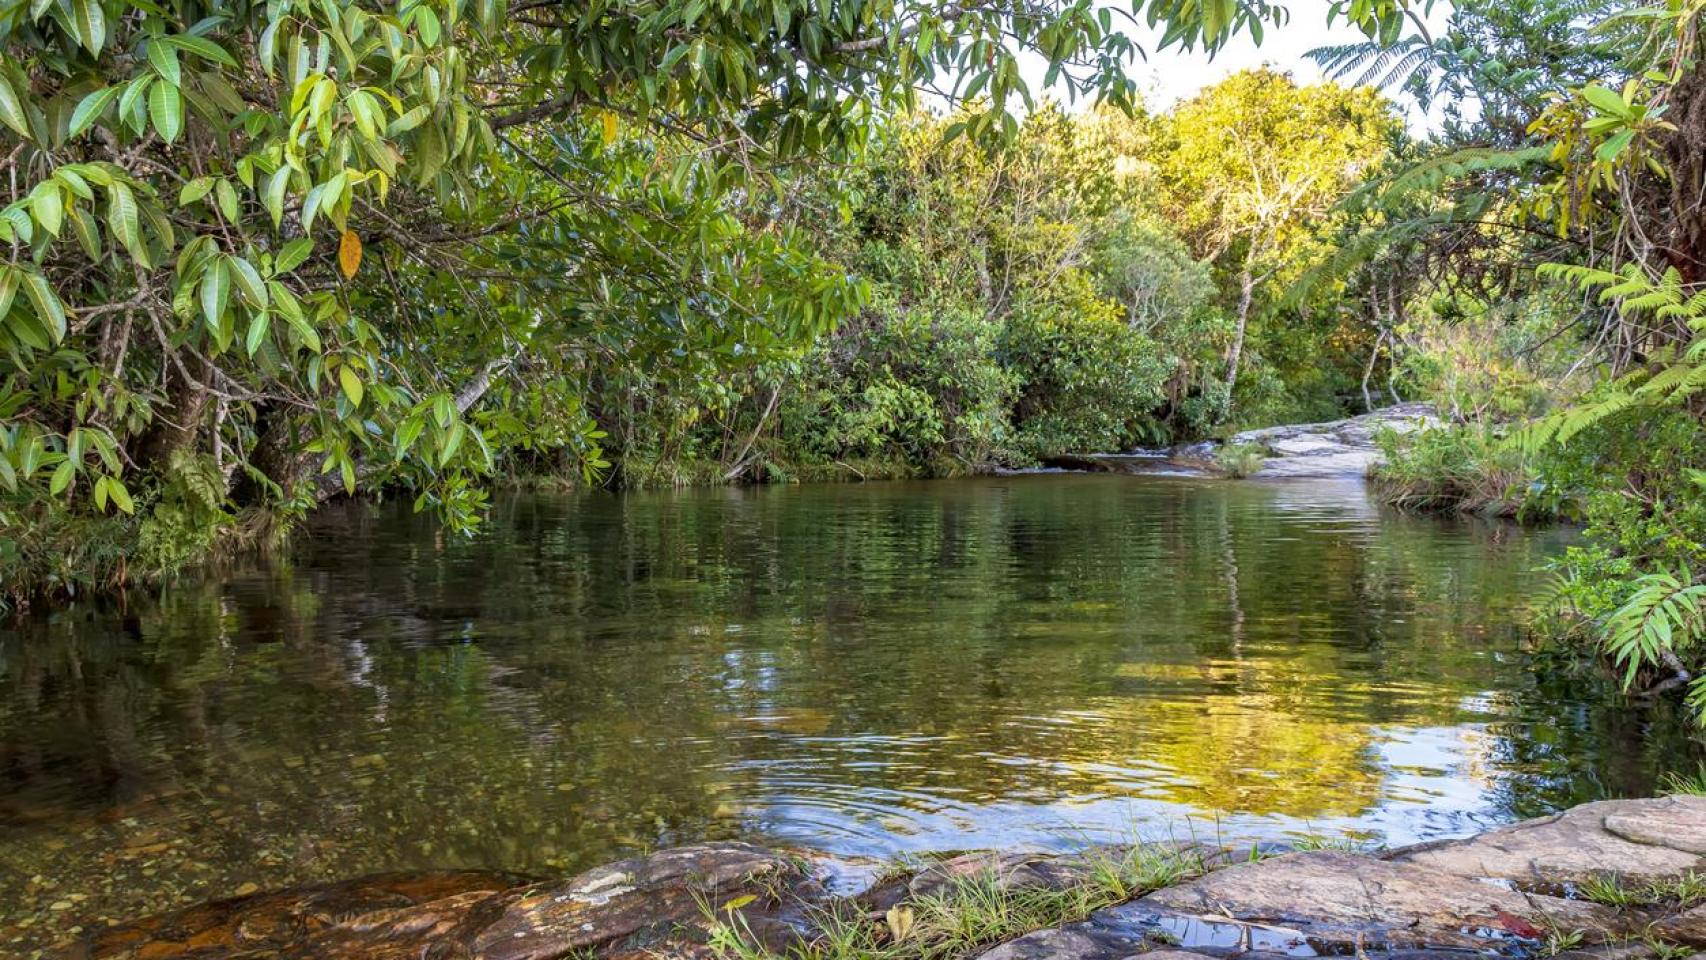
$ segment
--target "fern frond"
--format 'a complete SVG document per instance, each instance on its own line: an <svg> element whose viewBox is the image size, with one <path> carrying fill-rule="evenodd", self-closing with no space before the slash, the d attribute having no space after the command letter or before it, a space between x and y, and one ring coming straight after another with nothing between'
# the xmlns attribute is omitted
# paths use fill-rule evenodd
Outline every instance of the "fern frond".
<svg viewBox="0 0 1706 960"><path fill-rule="evenodd" d="M1706 601L1706 584L1695 583L1687 571L1647 573L1637 581L1637 588L1623 606L1609 616L1605 625L1604 645L1607 651L1625 670L1624 687L1629 687L1643 667L1661 667L1666 656L1694 645L1701 636L1703 605Z"/></svg>

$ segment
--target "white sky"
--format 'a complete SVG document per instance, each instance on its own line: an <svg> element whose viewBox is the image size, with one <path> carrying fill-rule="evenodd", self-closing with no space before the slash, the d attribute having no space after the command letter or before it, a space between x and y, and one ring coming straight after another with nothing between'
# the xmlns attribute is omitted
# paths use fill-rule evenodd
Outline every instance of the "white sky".
<svg viewBox="0 0 1706 960"><path fill-rule="evenodd" d="M1318 82L1326 78L1316 64L1306 56L1308 50L1323 46L1357 42L1365 39L1361 32L1340 22L1330 29L1326 26L1328 0L1290 0L1291 21L1281 27L1269 27L1259 48L1246 33L1235 37L1212 61L1202 52L1184 52L1175 47L1158 51L1159 32L1151 33L1139 28L1127 32L1149 56L1132 64L1129 69L1151 109L1162 110L1237 71L1269 64L1292 74L1300 84ZM1435 125L1402 98L1396 98L1412 129L1420 133ZM1441 0L1426 19L1430 31L1438 37L1450 13L1450 4ZM1023 72L1034 91L1040 91L1044 66L1039 62Z"/></svg>

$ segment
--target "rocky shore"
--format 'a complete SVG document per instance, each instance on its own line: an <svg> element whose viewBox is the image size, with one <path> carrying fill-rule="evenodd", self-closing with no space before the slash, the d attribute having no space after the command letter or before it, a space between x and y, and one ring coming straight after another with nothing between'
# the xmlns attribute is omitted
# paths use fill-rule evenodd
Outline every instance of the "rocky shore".
<svg viewBox="0 0 1706 960"><path fill-rule="evenodd" d="M1291 850L1168 843L1094 848L1074 854L974 853L873 877L856 893L831 893L836 865L820 858L737 843L702 844L658 852L556 880L471 871L382 876L311 888L255 893L99 931L50 954L58 958L432 960L437 957L512 960L687 958L890 960L979 957L989 960L1119 960L1149 953L1154 960L1334 955L1416 958L1477 955L1670 960L1706 948L1706 796L1596 802L1471 837L1388 851Z"/></svg>
<svg viewBox="0 0 1706 960"><path fill-rule="evenodd" d="M1210 441L1164 450L1061 456L1049 461L1054 467L1102 472L1150 474L1185 471L1209 474L1223 472L1222 452L1230 447L1245 451L1254 465L1247 475L1253 479L1364 478L1382 457L1376 437L1383 430L1404 433L1440 422L1436 410L1428 403L1404 403L1350 418L1322 423L1282 425L1240 432L1223 444Z"/></svg>

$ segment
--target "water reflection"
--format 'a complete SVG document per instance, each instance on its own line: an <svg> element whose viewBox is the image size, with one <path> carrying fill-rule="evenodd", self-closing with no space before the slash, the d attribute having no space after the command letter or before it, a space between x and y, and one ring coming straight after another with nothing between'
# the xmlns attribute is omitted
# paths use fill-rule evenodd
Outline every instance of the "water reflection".
<svg viewBox="0 0 1706 960"><path fill-rule="evenodd" d="M126 611L70 610L0 638L0 943L32 943L69 926L263 885L414 866L490 866L543 871L581 867L644 847L745 835L859 856L1197 831L1243 836L1346 831L1393 843L1467 830L1596 796L1646 792L1665 765L1694 762L1672 718L1628 712L1568 678L1534 682L1520 650L1519 609L1557 535L1387 516L1351 486L1230 484L1181 479L1049 476L934 483L518 499L474 542L453 541L404 509L349 509L322 522L293 565L245 571Z"/></svg>

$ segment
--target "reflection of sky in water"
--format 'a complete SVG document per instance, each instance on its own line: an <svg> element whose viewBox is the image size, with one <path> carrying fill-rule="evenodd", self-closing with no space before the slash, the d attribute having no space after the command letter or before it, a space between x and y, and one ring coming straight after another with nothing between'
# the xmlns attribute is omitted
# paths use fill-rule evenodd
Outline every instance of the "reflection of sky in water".
<svg viewBox="0 0 1706 960"><path fill-rule="evenodd" d="M1471 832L1502 819L1490 789L1493 772L1485 768L1486 730L1480 725L1373 730L1373 761L1380 771L1379 800L1357 816L1299 817L1206 809L1168 797L1173 792L1189 793L1190 779L1161 765L1136 761L1128 765L1105 763L1071 765L1070 774L1097 779L1104 793L973 802L956 799L954 789L905 790L875 789L850 783L836 771L877 770L905 775L907 744L880 737L855 744L836 744L837 752L868 756L866 760L842 762L833 769L809 759L810 741L800 744L805 755L783 760L741 763L740 770L757 775L758 794L745 809L755 831L781 840L849 856L878 857L1019 845L1048 849L1068 849L1091 842L1167 839L1237 840L1343 836L1393 846ZM987 757L991 765L1066 768L1046 759Z"/></svg>

